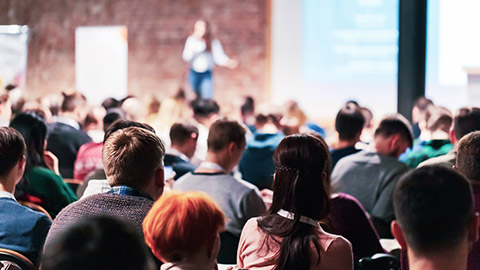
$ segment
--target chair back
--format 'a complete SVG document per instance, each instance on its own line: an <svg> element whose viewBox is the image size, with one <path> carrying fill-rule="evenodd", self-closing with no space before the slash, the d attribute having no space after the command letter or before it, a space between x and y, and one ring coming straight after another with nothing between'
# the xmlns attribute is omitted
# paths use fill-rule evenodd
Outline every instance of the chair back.
<svg viewBox="0 0 480 270"><path fill-rule="evenodd" d="M237 251L240 238L231 233L227 231L223 231L225 232L220 233L220 240L221 244L218 256L217 257L217 262L221 264L236 264L236 261Z"/></svg>
<svg viewBox="0 0 480 270"><path fill-rule="evenodd" d="M379 253L370 257L366 257L359 260L358 264L356 265L355 269L362 270L401 270L400 261L397 257L389 254Z"/></svg>
<svg viewBox="0 0 480 270"><path fill-rule="evenodd" d="M32 202L26 201L18 201L20 204L33 210L36 211L40 212L44 214L53 222L53 220L50 214L41 206Z"/></svg>
<svg viewBox="0 0 480 270"><path fill-rule="evenodd" d="M6 249L0 248L0 264L1 268L0 269L19 270L38 270L30 260L23 255L15 251Z"/></svg>

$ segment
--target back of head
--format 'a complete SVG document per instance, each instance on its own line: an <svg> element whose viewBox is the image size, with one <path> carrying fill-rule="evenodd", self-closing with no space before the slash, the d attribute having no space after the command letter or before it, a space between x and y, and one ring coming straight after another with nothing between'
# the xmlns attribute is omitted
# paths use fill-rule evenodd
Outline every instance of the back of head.
<svg viewBox="0 0 480 270"><path fill-rule="evenodd" d="M137 231L134 225L111 216L90 216L83 219L66 228L46 245L43 256L41 270L78 270L83 269L97 270L112 269L125 270L136 269L143 270L152 269L152 262L141 236Z"/></svg>
<svg viewBox="0 0 480 270"><path fill-rule="evenodd" d="M406 118L400 114L396 114L383 118L379 125L375 131L374 136L376 137L378 136L389 137L393 135L398 134L408 143L409 147L412 147L413 143L413 133L412 128L410 124Z"/></svg>
<svg viewBox="0 0 480 270"><path fill-rule="evenodd" d="M105 115L103 119L103 123L104 131L106 132L110 127L113 123L119 120L124 120L125 118L125 113L122 109L118 108L112 108L107 110Z"/></svg>
<svg viewBox="0 0 480 270"><path fill-rule="evenodd" d="M217 152L222 150L226 148L229 144L233 142L238 146L243 146L245 143L245 136L246 132L244 128L235 120L222 119L216 121L210 128L208 137L207 142L208 147L208 151L213 152Z"/></svg>
<svg viewBox="0 0 480 270"><path fill-rule="evenodd" d="M198 128L191 124L187 123L185 123L177 122L172 125L170 129L170 133L169 134L172 145L182 145L193 136L198 137L199 132Z"/></svg>
<svg viewBox="0 0 480 270"><path fill-rule="evenodd" d="M467 134L473 131L480 130L480 108L474 107L465 107L459 109L454 117L454 130L455 138L457 141Z"/></svg>
<svg viewBox="0 0 480 270"><path fill-rule="evenodd" d="M430 106L429 111L430 116L427 122L427 129L432 132L439 130L440 130L446 133L449 133L451 126L453 121L451 112L447 109L443 107L439 106Z"/></svg>
<svg viewBox="0 0 480 270"><path fill-rule="evenodd" d="M104 144L108 137L112 134L118 130L130 127L138 127L149 131L153 133L155 133L155 132L154 128L147 124L137 122L128 120L120 119L111 124L107 130L105 131L104 138Z"/></svg>
<svg viewBox="0 0 480 270"><path fill-rule="evenodd" d="M339 139L343 141L351 141L359 138L365 124L365 119L359 106L351 104L347 104L338 112L335 121L335 128L339 135Z"/></svg>
<svg viewBox="0 0 480 270"><path fill-rule="evenodd" d="M460 141L458 145L456 160L456 166L460 172L462 172L468 179L476 182L480 182L480 131L475 131L464 136Z"/></svg>
<svg viewBox="0 0 480 270"><path fill-rule="evenodd" d="M10 127L15 129L21 133L25 141L27 148L27 161L26 170L28 170L35 166L45 166L43 154L44 156L45 143L47 132L47 127L44 118L35 112L28 111L18 114L10 123Z"/></svg>
<svg viewBox="0 0 480 270"><path fill-rule="evenodd" d="M78 108L82 108L86 106L87 102L86 97L78 91L75 91L70 93L64 92L62 92L63 97L63 101L61 107L61 111L64 112L72 112L76 110Z"/></svg>
<svg viewBox="0 0 480 270"><path fill-rule="evenodd" d="M191 102L191 106L195 117L199 117L203 118L208 117L212 114L218 114L220 110L220 108L217 103L217 102L212 99L210 99L198 98Z"/></svg>
<svg viewBox="0 0 480 270"><path fill-rule="evenodd" d="M220 209L213 200L206 194L202 192L188 192L184 193L170 192L163 195L155 203L145 218L143 224L143 229L145 237L145 241L157 258L165 262L175 262L184 261L186 258L202 251L204 247L207 248L207 253L202 255L207 256L212 259L216 258L217 254L213 254L213 245L219 232L224 229L225 221L224 215Z"/></svg>
<svg viewBox="0 0 480 270"><path fill-rule="evenodd" d="M318 221L326 217L329 212L329 195L326 179L328 175L330 157L328 147L322 139L316 136L303 134L301 135L291 135L284 138L277 147L274 154L274 162L276 167L273 188L274 193L272 204L268 211L258 222L259 228L269 236L276 236L282 238L276 269L310 269L310 258L312 243L319 249L318 237L316 233L317 227L299 221L302 216ZM293 221L276 214L282 209L294 214Z"/></svg>
<svg viewBox="0 0 480 270"><path fill-rule="evenodd" d="M240 108L241 112L241 115L244 116L248 114L253 114L255 110L255 103L253 98L249 96L247 96L244 101Z"/></svg>
<svg viewBox="0 0 480 270"><path fill-rule="evenodd" d="M26 147L23 139L20 133L16 130L10 127L0 127L0 180L7 176L20 159L21 157L25 155Z"/></svg>
<svg viewBox="0 0 480 270"><path fill-rule="evenodd" d="M152 132L138 127L127 127L129 128L120 129L111 134L105 141L103 151L103 162L107 178L111 186L125 185L135 188L142 189L146 187L153 178L156 169L163 167L163 160L165 149L163 144L159 137Z"/></svg>
<svg viewBox="0 0 480 270"><path fill-rule="evenodd" d="M427 256L444 252L456 248L465 237L474 214L472 191L470 185L464 177L452 169L440 166L424 166L408 173L401 178L395 187L393 202L396 216L408 245L417 256Z"/></svg>
<svg viewBox="0 0 480 270"><path fill-rule="evenodd" d="M415 123L421 121L427 121L430 115L429 114L429 107L434 105L433 101L425 97L419 97L414 104L412 111L412 116L413 120Z"/></svg>

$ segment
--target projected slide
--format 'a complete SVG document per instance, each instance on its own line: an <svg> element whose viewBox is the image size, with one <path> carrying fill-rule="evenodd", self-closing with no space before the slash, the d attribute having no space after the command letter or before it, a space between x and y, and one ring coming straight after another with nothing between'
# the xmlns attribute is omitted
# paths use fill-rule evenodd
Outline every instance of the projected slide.
<svg viewBox="0 0 480 270"><path fill-rule="evenodd" d="M427 60L426 95L431 98L437 103L448 107L453 110L461 106L470 105L480 106L480 104L472 104L472 99L468 97L467 73L466 68L480 68L480 16L477 14L480 9L480 1L476 0L459 0L455 1L443 0L429 1L427 21Z"/></svg>
<svg viewBox="0 0 480 270"><path fill-rule="evenodd" d="M398 36L398 0L303 0L302 53L302 64L304 80L308 82L344 83L381 82L391 83L396 81L397 72Z"/></svg>

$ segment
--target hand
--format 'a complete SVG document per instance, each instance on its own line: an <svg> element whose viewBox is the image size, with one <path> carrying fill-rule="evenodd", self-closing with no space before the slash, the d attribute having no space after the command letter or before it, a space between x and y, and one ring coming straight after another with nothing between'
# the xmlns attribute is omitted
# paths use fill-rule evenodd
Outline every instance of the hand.
<svg viewBox="0 0 480 270"><path fill-rule="evenodd" d="M48 151L44 151L44 160L48 168L55 173L55 174L60 175L59 168L59 163L58 159L52 152Z"/></svg>

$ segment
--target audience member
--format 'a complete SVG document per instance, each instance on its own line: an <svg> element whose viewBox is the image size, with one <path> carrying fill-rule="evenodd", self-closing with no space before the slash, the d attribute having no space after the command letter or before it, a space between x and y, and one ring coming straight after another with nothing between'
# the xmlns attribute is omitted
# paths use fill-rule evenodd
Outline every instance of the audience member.
<svg viewBox="0 0 480 270"><path fill-rule="evenodd" d="M430 116L427 122L426 129L428 140L424 141L418 148L412 150L403 160L410 168L415 168L422 162L428 159L446 154L453 149L453 145L449 139L449 135L452 122L452 117L450 111L446 108L435 106L431 106L429 110Z"/></svg>
<svg viewBox="0 0 480 270"><path fill-rule="evenodd" d="M0 127L0 248L12 250L20 253L25 256L35 264L38 264L38 259L40 254L51 223L47 216L20 205L16 200L13 194L15 190L15 186L21 179L25 168L26 160L26 145L20 133L13 128L5 127Z"/></svg>
<svg viewBox="0 0 480 270"><path fill-rule="evenodd" d="M250 96L246 96L244 101L242 105L240 107L240 111L243 124L247 126L252 133L256 132L255 131L255 125L256 121L255 112L255 103L254 99Z"/></svg>
<svg viewBox="0 0 480 270"><path fill-rule="evenodd" d="M151 270L155 269L146 245L142 239L141 235L132 223L110 216L94 216L92 217L83 217L76 222L69 226L63 231L57 235L46 245L42 259L41 270L129 270L133 269L144 270Z"/></svg>
<svg viewBox="0 0 480 270"><path fill-rule="evenodd" d="M197 141L197 147L194 156L196 160L195 163L198 163L206 159L207 152L208 148L207 144L207 140L209 133L209 128L219 117L220 108L217 103L212 99L204 99L200 98L191 102L191 106L193 111L193 118L197 123L197 127L199 130L199 135Z"/></svg>
<svg viewBox="0 0 480 270"><path fill-rule="evenodd" d="M8 126L9 123L12 115L12 111L11 106L12 106L8 92L4 91L0 91L0 127L3 126Z"/></svg>
<svg viewBox="0 0 480 270"><path fill-rule="evenodd" d="M478 213L480 210L480 138L480 131L475 131L463 137L458 144L458 150L456 162L456 166L459 172L460 172L468 179L472 186L474 202L474 211ZM476 242L473 247L473 248L468 257L468 270L480 269L480 242Z"/></svg>
<svg viewBox="0 0 480 270"><path fill-rule="evenodd" d="M58 159L51 153L45 150L47 127L42 117L33 112L26 112L17 115L9 125L21 133L27 146L26 167L23 177L19 184L17 185L16 194L17 199L25 201L29 201L41 205L53 218L67 205L77 200L77 197L59 174Z"/></svg>
<svg viewBox="0 0 480 270"><path fill-rule="evenodd" d="M427 165L442 165L451 168L456 162L456 155L458 144L461 138L470 132L480 130L480 108L474 107L464 107L459 109L454 117L452 129L450 131L450 139L453 143L453 149L444 155L429 159L419 164L418 168L419 167Z"/></svg>
<svg viewBox="0 0 480 270"><path fill-rule="evenodd" d="M121 109L126 113L126 119L132 121L144 123L146 121L147 113L147 109L143 101L136 97L130 96L129 96L122 101Z"/></svg>
<svg viewBox="0 0 480 270"><path fill-rule="evenodd" d="M88 113L86 115L82 129L88 134L90 138L92 138L93 142L99 142L103 141L104 130L103 123L102 119L106 116L106 110L101 106L93 106L88 109Z"/></svg>
<svg viewBox="0 0 480 270"><path fill-rule="evenodd" d="M153 126L157 134L164 142L167 149L171 146L170 138L169 136L170 128L173 124L177 122L181 122L185 120L191 121L191 112L186 101L185 94L181 88L175 96L164 99L161 104L158 113L152 117L153 119L147 123Z"/></svg>
<svg viewBox="0 0 480 270"><path fill-rule="evenodd" d="M248 140L246 148L239 163L239 169L242 174L242 178L258 187L260 190L265 188L272 189L273 175L275 171L275 167L273 161L273 154L280 141L285 137L281 129L280 120L280 116L272 112L265 111L267 112L261 112L256 115L255 131L252 138Z"/></svg>
<svg viewBox="0 0 480 270"><path fill-rule="evenodd" d="M102 152L103 148L103 140L100 142L90 142L83 145L79 149L75 160L74 167L74 179L84 181L86 175L93 171L98 170L103 170ZM119 108L114 108L109 110L108 110L106 114L103 119L103 127L105 133L116 120L125 119L125 113Z"/></svg>
<svg viewBox="0 0 480 270"><path fill-rule="evenodd" d="M425 136L426 127L429 116L429 108L434 105L433 101L425 97L421 97L416 100L412 109L412 118L414 137L418 138L422 141L424 141L423 136Z"/></svg>
<svg viewBox="0 0 480 270"><path fill-rule="evenodd" d="M335 128L337 132L338 136L338 142L334 145L330 151L331 156L332 168L334 168L337 162L342 158L349 155L356 153L361 150L355 148L355 146L360 139L361 134L365 124L365 119L359 106L348 104L343 107L337 114L335 121Z"/></svg>
<svg viewBox="0 0 480 270"><path fill-rule="evenodd" d="M184 270L191 269L217 269L216 258L220 248L220 240L219 233L224 230L225 222L225 218L223 213L210 197L202 192L193 192L181 193L171 192L164 195L155 203L143 222L143 228L146 242L153 252L156 257L166 263L161 266L161 270L174 269Z"/></svg>
<svg viewBox="0 0 480 270"><path fill-rule="evenodd" d="M343 237L327 233L319 226L319 221L327 217L329 212L329 197L326 180L330 166L328 148L324 142L311 135L292 135L284 138L275 151L274 160L276 168L273 186L274 193L272 205L262 217L249 219L243 230L240 241L237 262L238 267L250 269L260 268L265 269L353 269L352 250L349 242Z"/></svg>
<svg viewBox="0 0 480 270"><path fill-rule="evenodd" d="M404 251L408 252L409 264L409 269L413 270L422 269L462 270L467 268L467 257L470 247L478 240L479 218L475 214L471 187L465 178L454 170L439 166L426 166L408 173L399 180L394 193L394 206L397 219L391 224L392 232Z"/></svg>
<svg viewBox="0 0 480 270"><path fill-rule="evenodd" d="M407 120L402 116L398 114L383 119L377 128L374 135L374 147L370 150L365 150L351 155L339 160L332 173L332 187L335 192L342 192L354 196L365 208L370 215L372 221L381 238L386 238L391 237L389 226L390 222L394 219L394 214L392 202L392 196L394 187L400 176L408 171L408 167L397 160L400 154L404 152L407 147L411 147L413 138L411 127Z"/></svg>
<svg viewBox="0 0 480 270"><path fill-rule="evenodd" d="M164 183L163 160L165 150L162 142L155 134L145 129L134 127L130 127L115 131L105 141L103 152L103 160L106 176L112 189L106 193L96 194L71 204L61 211L53 223L47 238L47 242L67 226L76 222L83 216L102 214L117 216L134 223L139 231L144 218L156 199L163 193Z"/></svg>
<svg viewBox="0 0 480 270"><path fill-rule="evenodd" d="M175 173L174 179L176 180L182 176L187 173L195 170L198 167L189 161L193 156L195 152L197 144L198 132L199 134L198 128L190 124L186 123L176 123L171 126L170 133L171 147L167 152L165 156L165 166L171 166Z"/></svg>
<svg viewBox="0 0 480 270"><path fill-rule="evenodd" d="M97 170L87 175L83 183L78 187L77 192L78 196L82 199L91 195L108 192L111 188L108 180L103 167L101 170ZM104 145L110 135L121 129L124 129L130 127L137 127L155 133L155 130L149 125L127 120L116 120L106 131L104 137ZM103 157L102 162L103 164Z"/></svg>
<svg viewBox="0 0 480 270"><path fill-rule="evenodd" d="M293 100L290 100L285 103L282 121L283 131L285 135L288 135L302 133L308 133L312 132L317 134L323 137L326 135L324 129L313 122L309 122L307 116L304 112L300 107L297 102Z"/></svg>
<svg viewBox="0 0 480 270"><path fill-rule="evenodd" d="M121 104L120 103L118 100L112 97L108 97L110 98L106 98L101 104L103 108L104 107L106 111L107 111L113 108L119 108Z"/></svg>
<svg viewBox="0 0 480 270"><path fill-rule="evenodd" d="M86 100L85 96L78 92L71 93L63 93L64 98L62 103L60 112L58 117L56 117L56 121L48 126L49 130L47 149L57 156L59 160L59 167L61 175L66 178L73 178L73 171L74 163L78 150L81 145L91 141L91 138L83 131L82 131L79 123L83 123L85 116L85 112Z"/></svg>
<svg viewBox="0 0 480 270"><path fill-rule="evenodd" d="M225 215L229 220L226 225L226 231L238 239L244 225L249 218L261 215L265 210L265 205L261 197L259 190L253 185L243 180L237 179L231 175L232 170L238 163L245 147L245 130L238 122L229 120L219 120L210 127L208 139L208 152L206 158L193 173L188 173L176 181L173 186L173 190L188 191L202 191L207 193L218 203Z"/></svg>

